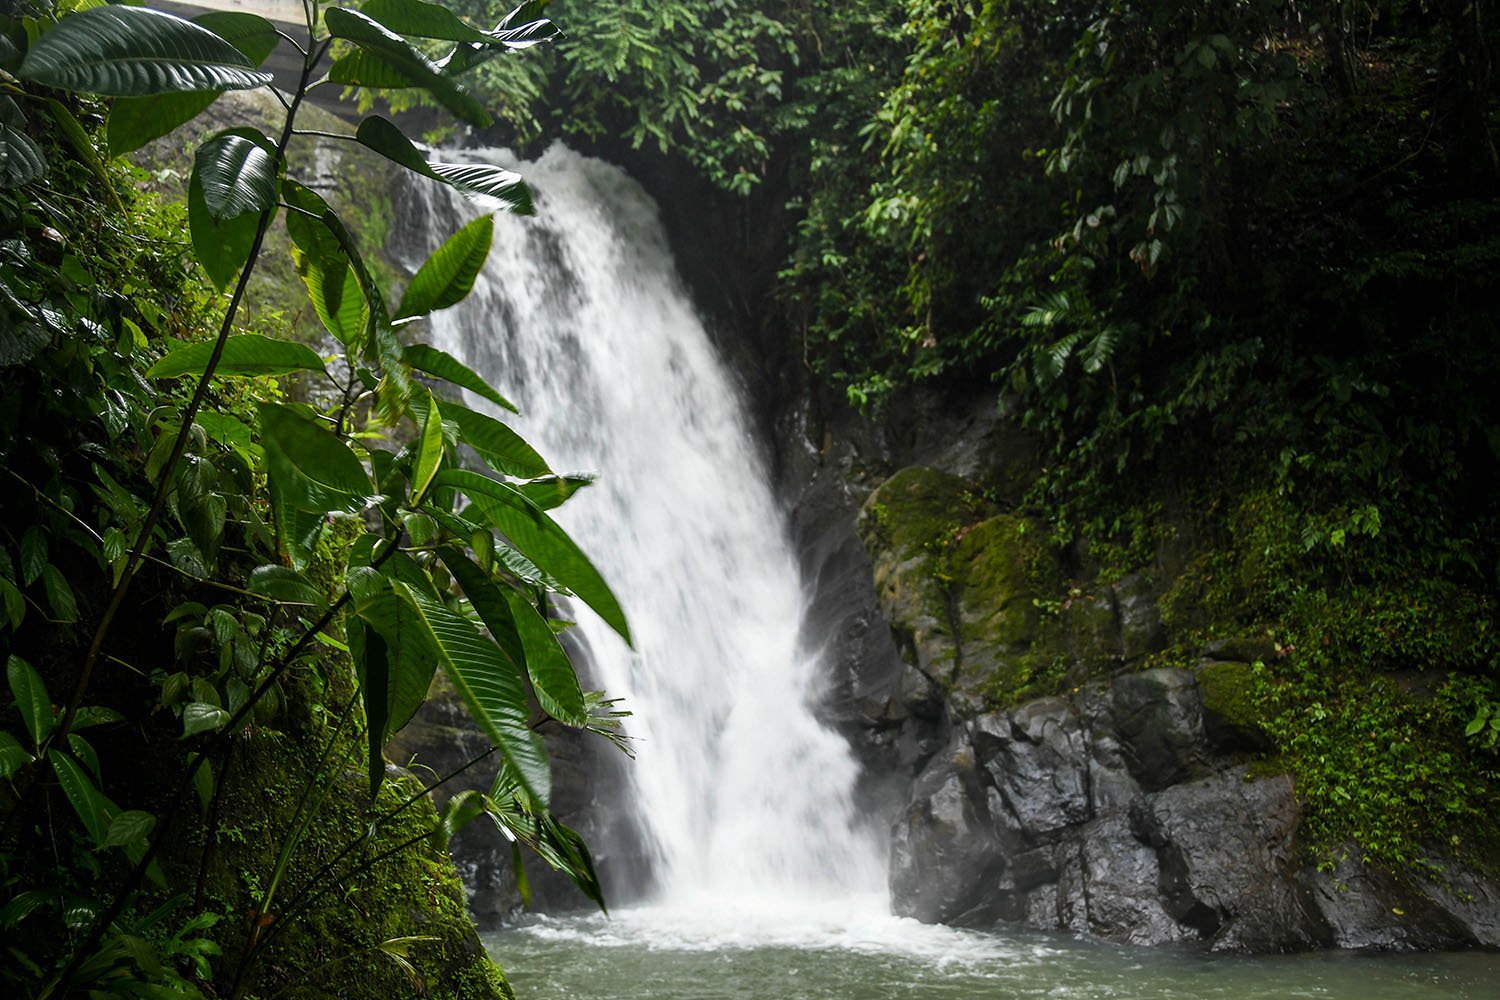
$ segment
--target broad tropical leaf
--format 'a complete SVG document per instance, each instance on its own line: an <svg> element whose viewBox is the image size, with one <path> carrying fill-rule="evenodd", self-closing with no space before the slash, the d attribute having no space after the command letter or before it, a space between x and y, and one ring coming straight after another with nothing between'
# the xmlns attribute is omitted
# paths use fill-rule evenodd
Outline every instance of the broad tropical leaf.
<svg viewBox="0 0 1500 1000"><path fill-rule="evenodd" d="M411 488L411 506L417 506L424 497L438 472L444 453L444 441L441 411L436 401L425 387L419 387L422 398L420 430L412 465Z"/></svg>
<svg viewBox="0 0 1500 1000"><path fill-rule="evenodd" d="M23 767L35 760L33 754L24 749L21 745L13 736L6 732L0 730L0 779L8 779Z"/></svg>
<svg viewBox="0 0 1500 1000"><path fill-rule="evenodd" d="M527 790L543 803L550 799L551 779L545 748L539 735L527 725L529 712L519 664L513 663L495 643L485 638L469 620L451 611L442 602L412 590L415 599L439 649L440 662L480 729L498 748Z"/></svg>
<svg viewBox="0 0 1500 1000"><path fill-rule="evenodd" d="M429 167L440 179L463 192L483 195L505 202L513 214L530 215L535 211L530 191L519 174L503 168L487 164L430 162Z"/></svg>
<svg viewBox="0 0 1500 1000"><path fill-rule="evenodd" d="M481 103L451 79L443 75L434 63L399 35L364 14L340 8L332 8L324 14L325 25L332 36L352 41L367 58L357 61L341 58L330 67L329 78L332 82L369 87L390 87L389 75L371 72L371 59L375 66L393 71L405 80L404 86L415 86L425 90L444 107L465 122L480 127L488 126L493 120Z"/></svg>
<svg viewBox="0 0 1500 1000"><path fill-rule="evenodd" d="M212 104L223 92L216 89L120 99L111 107L107 128L109 154L115 157L134 151L153 139L170 132L194 118ZM243 53L255 67L259 67L280 41L273 24L261 16L239 11L213 11L192 19L194 23L215 33Z"/></svg>
<svg viewBox="0 0 1500 1000"><path fill-rule="evenodd" d="M469 391L511 412L518 412L516 407L491 386L484 378L448 353L425 344L413 344L405 347L404 356L411 367L428 375L445 380Z"/></svg>
<svg viewBox="0 0 1500 1000"><path fill-rule="evenodd" d="M223 290L244 265L252 248L259 225L259 215L243 215L221 222L210 213L198 175L195 170L189 185L188 209L190 233L196 257L217 289Z"/></svg>
<svg viewBox="0 0 1500 1000"><path fill-rule="evenodd" d="M117 807L97 789L83 768L70 757L62 753L53 752L46 755L65 794L96 846L103 846L106 841L110 822L119 811Z"/></svg>
<svg viewBox="0 0 1500 1000"><path fill-rule="evenodd" d="M338 237L322 219L330 210L322 198L294 181L282 186L288 204L297 210L288 214L287 228L293 242L293 263L307 288L317 314L330 334L353 351L360 350L366 341L371 315L359 271L355 268Z"/></svg>
<svg viewBox="0 0 1500 1000"><path fill-rule="evenodd" d="M575 493L593 483L594 477L583 475L555 476L517 485L517 489L531 501L543 510L549 510L559 506Z"/></svg>
<svg viewBox="0 0 1500 1000"><path fill-rule="evenodd" d="M363 574L351 573L350 591L359 591L354 606L356 619L349 631L350 650L362 682L362 694L366 711L369 773L372 795L377 794L384 772L383 748L391 735L403 727L423 704L440 656L431 633L411 593L404 585L389 580L367 567ZM362 585L357 578L362 575L367 579Z"/></svg>
<svg viewBox="0 0 1500 1000"><path fill-rule="evenodd" d="M275 564L259 566L251 572L246 584L246 589L255 594L280 602L322 606L325 602L324 596L315 585L293 569Z"/></svg>
<svg viewBox="0 0 1500 1000"><path fill-rule="evenodd" d="M277 198L277 165L275 156L259 142L245 135L228 132L216 135L198 148L195 155L194 175L201 186L206 206L214 219L221 222L249 213L260 213L274 206Z"/></svg>
<svg viewBox="0 0 1500 1000"><path fill-rule="evenodd" d="M19 76L53 87L123 97L189 91L247 89L270 84L272 75L259 71L241 51L210 30L174 16L145 8L106 6L64 17L30 48L19 70Z"/></svg>
<svg viewBox="0 0 1500 1000"><path fill-rule="evenodd" d="M46 160L39 147L25 134L7 124L0 123L0 188L6 189L19 187L32 182L45 175L47 168Z"/></svg>
<svg viewBox="0 0 1500 1000"><path fill-rule="evenodd" d="M574 668L552 629L526 596L510 588L504 588L504 594L509 604L514 622L524 647L527 670L542 709L554 718L569 725L582 727L586 722L584 699Z"/></svg>
<svg viewBox="0 0 1500 1000"><path fill-rule="evenodd" d="M514 431L498 420L455 403L449 403L445 408L445 415L457 424L461 437L485 460L501 473L527 479L546 475L551 471L541 456Z"/></svg>
<svg viewBox="0 0 1500 1000"><path fill-rule="evenodd" d="M360 7L360 12L377 21L397 34L416 37L457 41L484 42L490 40L485 33L468 25L442 5L417 0L369 0Z"/></svg>
<svg viewBox="0 0 1500 1000"><path fill-rule="evenodd" d="M56 723L49 695L40 676L32 666L18 656L10 655L7 660L7 672L9 685L27 732L32 738L34 746L39 747L51 733Z"/></svg>
<svg viewBox="0 0 1500 1000"><path fill-rule="evenodd" d="M221 376L255 376L280 375L301 370L325 372L324 362L310 347L299 343L274 339L254 334L245 334L228 337L214 374ZM146 378L164 378L203 374L213 349L213 342L206 341L187 345L172 351L152 365L146 373Z"/></svg>
<svg viewBox="0 0 1500 1000"><path fill-rule="evenodd" d="M355 454L335 434L302 417L295 408L287 405L263 402L258 405L269 478L281 488L284 498L300 509L320 514L336 512L356 513L367 504L372 493L370 479Z"/></svg>
<svg viewBox="0 0 1500 1000"><path fill-rule="evenodd" d="M407 286L395 314L397 320L424 316L434 311L449 307L463 300L471 292L475 280L488 258L493 234L493 217L486 213L471 221L446 240L424 263Z"/></svg>
<svg viewBox="0 0 1500 1000"><path fill-rule="evenodd" d="M439 474L438 484L462 490L488 523L506 537L517 550L586 603L627 641L631 642L628 624L616 598L595 567L562 529L515 488L463 470L448 469Z"/></svg>

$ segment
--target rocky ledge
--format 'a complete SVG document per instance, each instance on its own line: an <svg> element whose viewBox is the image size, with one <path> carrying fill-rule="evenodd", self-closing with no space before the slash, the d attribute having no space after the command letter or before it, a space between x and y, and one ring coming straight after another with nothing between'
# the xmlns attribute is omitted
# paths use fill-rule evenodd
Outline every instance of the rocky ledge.
<svg viewBox="0 0 1500 1000"><path fill-rule="evenodd" d="M1199 940L1219 951L1263 953L1325 947L1412 950L1500 945L1500 894L1493 883L1447 859L1434 857L1426 871L1399 876L1369 868L1350 855L1332 872L1305 863L1297 841L1300 811L1291 779L1231 762L1243 748L1232 722L1206 708L1194 672L1157 668L1085 685L1068 696L1038 699L1007 712L980 715L954 728L951 740L922 769L893 831L890 879L897 912L926 921L979 926L1007 920L1038 929L1063 929L1136 944Z"/></svg>

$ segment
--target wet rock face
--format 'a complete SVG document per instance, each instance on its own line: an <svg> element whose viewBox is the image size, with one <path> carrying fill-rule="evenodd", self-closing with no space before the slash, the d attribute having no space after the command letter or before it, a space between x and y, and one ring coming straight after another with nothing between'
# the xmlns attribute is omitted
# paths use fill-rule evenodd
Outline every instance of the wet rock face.
<svg viewBox="0 0 1500 1000"><path fill-rule="evenodd" d="M897 912L924 920L963 924L1013 921L1032 928L1067 930L1135 944L1194 941L1220 952L1271 953L1331 946L1388 950L1426 950L1498 943L1500 894L1488 880L1436 858L1433 869L1451 873L1443 884L1398 879L1349 860L1333 873L1318 872L1301 856L1296 839L1301 812L1291 780L1285 775L1252 778L1246 768L1215 752L1203 725L1203 704L1191 671L1153 670L974 718L960 727L913 784L910 801L894 824L890 885Z"/></svg>

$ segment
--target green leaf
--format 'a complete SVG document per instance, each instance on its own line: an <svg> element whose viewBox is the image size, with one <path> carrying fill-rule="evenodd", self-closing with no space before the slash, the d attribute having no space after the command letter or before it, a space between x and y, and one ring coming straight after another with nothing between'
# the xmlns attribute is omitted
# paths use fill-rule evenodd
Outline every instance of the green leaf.
<svg viewBox="0 0 1500 1000"><path fill-rule="evenodd" d="M222 291L246 263L260 223L260 216L247 214L224 221L216 220L209 210L199 175L195 169L190 180L188 203L189 227L195 255L216 288Z"/></svg>
<svg viewBox="0 0 1500 1000"><path fill-rule="evenodd" d="M487 34L470 26L442 6L417 0L369 0L360 7L362 13L377 21L397 34L425 38L459 41L484 42L489 40Z"/></svg>
<svg viewBox="0 0 1500 1000"><path fill-rule="evenodd" d="M68 745L75 758L85 765L96 781L102 781L102 771L98 755L92 746L83 738L75 733L70 732L67 739Z"/></svg>
<svg viewBox="0 0 1500 1000"><path fill-rule="evenodd" d="M49 564L43 568L42 580L47 598L55 619L63 623L71 623L77 620L78 612L74 595L71 587L61 572L55 565Z"/></svg>
<svg viewBox="0 0 1500 1000"><path fill-rule="evenodd" d="M572 664L550 626L526 596L510 588L503 589L524 649L526 666L539 703L548 715L569 725L582 727L586 722L583 694Z"/></svg>
<svg viewBox="0 0 1500 1000"><path fill-rule="evenodd" d="M376 794L384 774L383 748L391 735L406 725L425 700L440 655L432 634L409 588L368 571L375 585L362 587L362 596L355 602L356 627L349 632L351 654L360 673L367 724L369 771L372 796ZM360 585L351 580L351 591Z"/></svg>
<svg viewBox="0 0 1500 1000"><path fill-rule="evenodd" d="M444 75L434 63L404 39L378 22L360 13L340 8L332 8L325 13L324 22L331 35L353 42L366 58L361 60L341 58L330 67L329 78L332 82L355 86L388 87L393 85L384 71L392 71L405 81L397 86L414 86L426 90L436 101L463 121L478 127L488 126L493 121L483 106L462 87ZM377 66L382 72L372 71Z"/></svg>
<svg viewBox="0 0 1500 1000"><path fill-rule="evenodd" d="M251 334L227 337L215 372L216 376L262 376L281 375L296 371L309 370L326 374L324 362L312 349L304 344ZM203 374L213 350L213 341L203 341L175 349L152 365L146 372L146 378L167 378Z"/></svg>
<svg viewBox="0 0 1500 1000"><path fill-rule="evenodd" d="M457 793L443 806L437 826L429 839L429 843L438 850L446 850L452 837L476 818L486 812L485 796L479 790L467 789Z"/></svg>
<svg viewBox="0 0 1500 1000"><path fill-rule="evenodd" d="M470 605L492 637L512 662L523 665L526 661L526 652L509 605L501 591L507 587L497 581L461 550L453 546L442 546L437 550L441 560L458 583ZM491 537L487 529L477 532L487 538Z"/></svg>
<svg viewBox="0 0 1500 1000"><path fill-rule="evenodd" d="M486 164L434 162L429 162L429 167L437 177L460 191L484 195L505 202L512 213L522 215L533 215L535 210L530 191L520 175L500 167Z"/></svg>
<svg viewBox="0 0 1500 1000"><path fill-rule="evenodd" d="M22 747L15 737L0 729L0 779L7 779L37 758Z"/></svg>
<svg viewBox="0 0 1500 1000"><path fill-rule="evenodd" d="M284 491L284 496L301 509L317 513L358 512L368 503L371 493L370 480L359 460L346 444L333 433L302 417L294 406L262 402L258 407L263 435L262 442L267 458L268 474Z"/></svg>
<svg viewBox="0 0 1500 1000"><path fill-rule="evenodd" d="M273 564L258 567L251 571L245 588L255 594L283 603L303 604L318 607L326 603L324 595L318 588L299 573L287 567Z"/></svg>
<svg viewBox="0 0 1500 1000"><path fill-rule="evenodd" d="M52 87L117 96L139 96L185 91L247 89L271 84L270 74L256 70L243 53L213 32L178 17L143 8L107 6L64 17L30 48L17 74Z"/></svg>
<svg viewBox="0 0 1500 1000"><path fill-rule="evenodd" d="M492 741L532 795L544 803L550 798L551 778L542 738L528 726L529 711L519 665L511 661L495 643L485 638L470 621L447 608L444 604L416 591L411 592L439 649L441 664L482 732Z"/></svg>
<svg viewBox="0 0 1500 1000"><path fill-rule="evenodd" d="M10 688L27 731L32 739L34 747L39 747L53 731L55 720L51 701L42 678L29 663L17 656L11 654L7 660L7 673Z"/></svg>
<svg viewBox="0 0 1500 1000"><path fill-rule="evenodd" d="M545 475L551 471L544 460L513 430L498 420L455 403L448 403L445 408L445 415L457 425L462 439L499 472L521 478L530 479Z"/></svg>
<svg viewBox="0 0 1500 1000"><path fill-rule="evenodd" d="M39 525L34 524L27 528L21 539L20 548L22 582L29 586L39 579L48 562L49 547L46 534Z"/></svg>
<svg viewBox="0 0 1500 1000"><path fill-rule="evenodd" d="M155 825L156 819L151 813L139 810L128 810L118 814L109 823L103 846L122 846L135 842L144 843Z"/></svg>
<svg viewBox="0 0 1500 1000"><path fill-rule="evenodd" d="M277 204L277 158L259 142L243 135L228 132L218 134L199 147L195 154L194 175L199 181L210 216L221 222L249 213L260 214Z"/></svg>
<svg viewBox="0 0 1500 1000"><path fill-rule="evenodd" d="M631 641L628 625L616 598L598 571L566 533L543 512L512 487L460 470L445 470L438 477L439 485L451 485L464 491L489 524L500 532L519 552L594 609L627 643Z"/></svg>
<svg viewBox="0 0 1500 1000"><path fill-rule="evenodd" d="M468 296L489 255L493 232L493 217L487 214L474 219L451 236L424 263L408 285L395 314L396 319L416 318L453 305Z"/></svg>
<svg viewBox="0 0 1500 1000"><path fill-rule="evenodd" d="M118 99L110 110L107 129L107 143L111 157L118 157L133 151L155 138L167 134L196 117L220 97L223 91L214 89ZM212 31L241 51L254 66L259 67L281 41L273 24L261 16L239 11L213 11L191 19L193 23Z"/></svg>
<svg viewBox="0 0 1500 1000"><path fill-rule="evenodd" d="M7 124L0 123L0 189L16 188L30 183L45 175L47 168L45 157L38 146L28 136Z"/></svg>
<svg viewBox="0 0 1500 1000"><path fill-rule="evenodd" d="M518 412L516 407L491 386L485 379L448 353L425 344L413 344L405 347L404 356L411 367L428 375L445 380L469 391L511 412ZM539 455L536 460L541 461Z"/></svg>
<svg viewBox="0 0 1500 1000"><path fill-rule="evenodd" d="M441 180L431 169L425 157L410 140L400 128L381 116L371 116L362 120L357 127L355 137L357 141L395 163L415 172L436 180Z"/></svg>
<svg viewBox="0 0 1500 1000"><path fill-rule="evenodd" d="M182 717L184 728L182 736L187 737L206 731L216 731L229 721L231 713L216 705L200 701L190 703L184 707Z"/></svg>
<svg viewBox="0 0 1500 1000"><path fill-rule="evenodd" d="M72 728L75 731L95 726L124 721L124 716L114 709L104 706L83 706L76 712Z"/></svg>
<svg viewBox="0 0 1500 1000"><path fill-rule="evenodd" d="M531 501L543 510L549 510L558 507L575 493L594 482L593 477L584 475L554 476L527 483L518 484L516 488Z"/></svg>
<svg viewBox="0 0 1500 1000"><path fill-rule="evenodd" d="M287 180L282 183L283 198L296 211L287 213L288 234L306 259L298 263L321 319L332 334L353 351L370 348L376 341L380 330L388 325L387 311L379 289L367 268L352 236L339 218L319 195L295 181ZM360 296L353 296L346 268L352 269Z"/></svg>
<svg viewBox="0 0 1500 1000"><path fill-rule="evenodd" d="M70 757L64 754L54 752L48 754L48 759L66 796L96 846L104 846L110 822L119 809L97 789L82 767Z"/></svg>
<svg viewBox="0 0 1500 1000"><path fill-rule="evenodd" d="M410 506L417 506L426 494L441 465L444 452L444 444L442 420L440 409L428 390L422 387L421 391L425 398L425 414L422 421L413 464L411 498Z"/></svg>

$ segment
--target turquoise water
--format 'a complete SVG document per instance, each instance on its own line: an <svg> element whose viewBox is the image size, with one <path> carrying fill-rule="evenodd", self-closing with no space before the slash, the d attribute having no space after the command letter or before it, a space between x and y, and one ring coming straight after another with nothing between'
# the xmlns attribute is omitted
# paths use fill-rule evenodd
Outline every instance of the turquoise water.
<svg viewBox="0 0 1500 1000"><path fill-rule="evenodd" d="M1340 998L1344 1000L1475 1000L1500 998L1500 956L1483 952L1410 956L1369 956L1339 953L1253 958L1208 956L1181 948L1130 948L1052 935L958 931L882 916L852 917L834 912L793 914L780 921L771 913L731 916L732 902L695 908L622 910L609 918L596 915L534 919L526 925L485 935L486 946L508 974L520 1000L727 1000L734 997L761 1000L957 1000L963 998L1114 998L1145 1000Z"/></svg>

